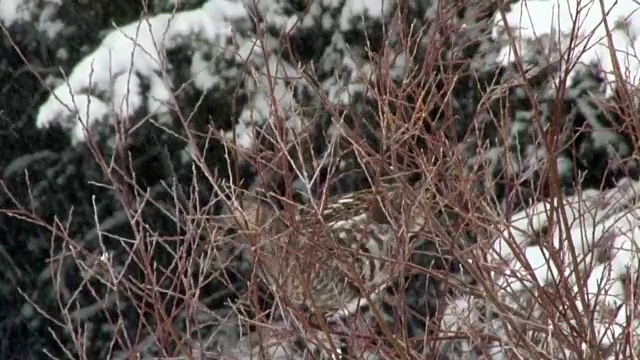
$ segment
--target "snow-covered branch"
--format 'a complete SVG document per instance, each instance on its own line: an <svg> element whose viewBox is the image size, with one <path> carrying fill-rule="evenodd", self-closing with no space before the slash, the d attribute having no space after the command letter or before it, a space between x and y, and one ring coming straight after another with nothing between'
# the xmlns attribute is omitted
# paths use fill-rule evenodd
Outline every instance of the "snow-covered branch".
<svg viewBox="0 0 640 360"><path fill-rule="evenodd" d="M73 131L73 140L82 142L85 137L85 128L90 128L93 123L113 117L120 119L130 117L144 105L152 115L167 112L173 91L171 82L162 73L167 70L166 52L178 46L188 44L194 39L209 42L213 49L222 45L232 34L232 21L248 16L242 3L225 0L210 0L198 9L171 14L169 13L153 16L113 30L107 35L98 48L76 65L60 85L55 88L49 98L40 108L37 119L37 126L42 127L57 122L62 122ZM149 82L150 90L143 96L141 86L142 78Z"/></svg>

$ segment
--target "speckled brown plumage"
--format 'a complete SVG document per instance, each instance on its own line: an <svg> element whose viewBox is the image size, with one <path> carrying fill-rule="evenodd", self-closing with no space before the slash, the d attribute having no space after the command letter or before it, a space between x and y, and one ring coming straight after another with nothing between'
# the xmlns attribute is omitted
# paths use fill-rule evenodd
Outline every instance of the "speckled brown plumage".
<svg viewBox="0 0 640 360"><path fill-rule="evenodd" d="M357 299L369 298L401 270L406 249L408 227L415 227L418 223L402 225L402 221L392 220L408 209L416 209L415 204L404 204L397 195L406 188L386 185L381 191L368 190L328 199L316 208L296 206L293 213L277 209L268 202L259 198L254 194L245 194L241 207L232 212L242 235L251 245L251 255L259 270L260 274L276 294L293 305L317 309L324 314L343 308ZM403 198L412 198L414 202L420 202L420 196Z"/></svg>
<svg viewBox="0 0 640 360"><path fill-rule="evenodd" d="M365 331L365 338L392 339L397 332L406 333L409 338L422 339L427 331L427 323L436 313L444 296L452 291L448 284L473 281L455 258L455 253L473 243L478 228L470 222L468 214L474 214L473 206L465 202L466 193L454 193L445 191L449 183L445 181L434 182L434 176L411 186L396 184L379 186L376 191L366 190L323 200L319 199L306 206L290 203L283 199L272 201L276 195L263 196L261 191L251 190L236 197L241 203L229 212L225 222L239 230L237 239L242 241L261 281L288 308L304 309L303 315L312 315L307 319L315 323L319 316L325 318L332 327L341 324L340 334ZM483 198L474 198L470 201L482 202Z"/></svg>

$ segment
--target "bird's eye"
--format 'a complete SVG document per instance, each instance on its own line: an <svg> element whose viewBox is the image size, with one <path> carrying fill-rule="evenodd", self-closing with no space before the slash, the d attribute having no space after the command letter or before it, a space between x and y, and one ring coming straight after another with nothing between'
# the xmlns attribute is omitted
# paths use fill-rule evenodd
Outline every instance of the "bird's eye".
<svg viewBox="0 0 640 360"><path fill-rule="evenodd" d="M311 311L310 307L307 304L303 303L298 305L297 304L297 309L300 313L305 314L309 314Z"/></svg>

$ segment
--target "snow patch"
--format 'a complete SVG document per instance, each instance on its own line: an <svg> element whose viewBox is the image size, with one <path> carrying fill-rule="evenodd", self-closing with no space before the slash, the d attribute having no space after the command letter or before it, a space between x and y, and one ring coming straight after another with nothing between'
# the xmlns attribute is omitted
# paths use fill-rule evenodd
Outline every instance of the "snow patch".
<svg viewBox="0 0 640 360"><path fill-rule="evenodd" d="M3 0L0 3L0 21L4 26L8 27L12 25L17 22L26 21L31 20L31 14L33 5L29 1L21 0Z"/></svg>
<svg viewBox="0 0 640 360"><path fill-rule="evenodd" d="M497 61L506 64L516 61L515 48L523 58L527 59L527 47L531 46L532 40L548 36L558 47L564 58L571 62L576 61L583 64L599 64L608 82L607 95L611 94L618 80L615 75L613 58L618 62L626 82L637 85L640 80L640 61L636 53L640 31L640 5L633 0L604 1L604 9L597 0L522 0L512 6L511 10L505 13L504 19L499 11L494 18L494 36L499 39L505 36L504 31L507 26L514 39L514 44L503 46ZM568 39L571 34L577 34L577 50L568 56L566 52L571 46ZM608 44L607 27L611 32L611 40L615 49L615 58ZM569 81L576 75L577 71L571 71ZM604 22L604 13L608 14Z"/></svg>
<svg viewBox="0 0 640 360"><path fill-rule="evenodd" d="M602 346L617 346L627 331L637 341L640 337L640 321L626 319L633 306L629 302L633 300L625 297L624 278L629 275L632 280L637 277L640 258L640 182L623 179L615 188L603 191L590 190L555 203L544 201L514 215L501 235L494 240L492 253L489 261L499 269L494 276L501 299L517 298L524 292L534 292L544 285L554 285L563 277L568 280L574 299L580 299L579 293L583 293L588 302L587 307L595 311L593 326ZM611 320L604 313L617 311ZM536 238L543 236L539 244L531 244ZM586 310L583 305L577 302L578 311ZM557 214L566 214L566 225L562 218ZM608 255L602 260L603 250ZM574 250L567 246L570 241Z"/></svg>
<svg viewBox="0 0 640 360"><path fill-rule="evenodd" d="M247 16L244 6L240 3L224 0L210 0L198 9L172 14L162 14L135 22L114 30L107 35L99 47L77 64L69 76L65 78L65 82L54 89L46 102L40 107L37 119L37 127L45 127L55 123L61 123L72 129L74 142L84 141L85 126L90 129L92 124L100 120L126 117L132 115L146 102L150 111L167 112L171 91L171 84L161 80L160 75L166 68L165 52L179 45L190 42L195 35L215 45L223 43L232 33L230 21ZM140 85L141 77L149 79L151 87L146 99L140 93ZM106 94L107 101L90 94Z"/></svg>
<svg viewBox="0 0 640 360"><path fill-rule="evenodd" d="M388 0L350 0L345 3L340 18L340 31L347 31L353 28L352 22L360 23L363 19L364 16L375 19L383 17L390 11L392 2Z"/></svg>

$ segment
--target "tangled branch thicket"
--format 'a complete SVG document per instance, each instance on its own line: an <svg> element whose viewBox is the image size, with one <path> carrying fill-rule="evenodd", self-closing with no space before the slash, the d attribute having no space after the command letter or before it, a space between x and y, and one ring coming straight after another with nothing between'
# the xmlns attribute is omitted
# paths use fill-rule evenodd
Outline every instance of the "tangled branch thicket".
<svg viewBox="0 0 640 360"><path fill-rule="evenodd" d="M636 318L640 212L636 78L640 62L634 52L637 4L622 0L613 5L595 1L557 2L474 0L470 1L212 0L130 2L39 2L26 0L0 4L1 53L0 72L0 143L6 144L0 157L0 259L0 358L5 359L574 359L630 359L639 354L640 323Z"/></svg>

